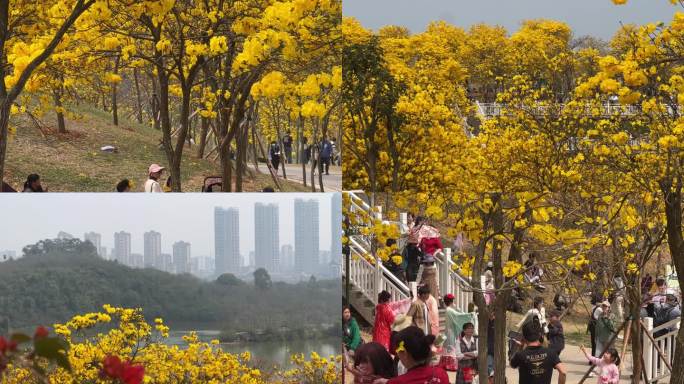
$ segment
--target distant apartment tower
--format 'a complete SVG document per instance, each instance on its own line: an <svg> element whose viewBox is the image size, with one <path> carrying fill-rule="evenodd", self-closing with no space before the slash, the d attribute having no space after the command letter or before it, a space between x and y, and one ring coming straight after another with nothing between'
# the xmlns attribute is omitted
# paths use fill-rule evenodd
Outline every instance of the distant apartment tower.
<svg viewBox="0 0 684 384"><path fill-rule="evenodd" d="M57 239L62 240L67 240L74 239L74 236L66 232L62 231L60 231L57 236Z"/></svg>
<svg viewBox="0 0 684 384"><path fill-rule="evenodd" d="M158 269L163 270L163 267L161 257L161 233L154 231L144 232L144 251L143 255L144 263L144 267L153 267Z"/></svg>
<svg viewBox="0 0 684 384"><path fill-rule="evenodd" d="M144 259L142 254L134 253L132 254L131 255L130 262L130 266L137 268L143 268L144 266Z"/></svg>
<svg viewBox="0 0 684 384"><path fill-rule="evenodd" d="M342 193L334 193L331 202L331 232L330 261L341 260L342 250L342 235L343 231L342 224L343 219L342 208Z"/></svg>
<svg viewBox="0 0 684 384"><path fill-rule="evenodd" d="M292 245L286 244L281 247L281 266L285 269L290 271L294 269L294 250Z"/></svg>
<svg viewBox="0 0 684 384"><path fill-rule="evenodd" d="M191 246L189 242L180 241L173 244L173 265L176 273L180 274L183 273L190 273Z"/></svg>
<svg viewBox="0 0 684 384"><path fill-rule="evenodd" d="M279 222L278 204L269 204L255 203L255 268L264 268L270 272L276 271L280 265Z"/></svg>
<svg viewBox="0 0 684 384"><path fill-rule="evenodd" d="M130 265L131 245L131 234L123 231L114 233L114 242L113 259L119 263L123 265Z"/></svg>
<svg viewBox="0 0 684 384"><path fill-rule="evenodd" d="M312 199L308 200L296 199L295 204L295 271L312 274L316 273L319 269L319 205L318 201Z"/></svg>
<svg viewBox="0 0 684 384"><path fill-rule="evenodd" d="M242 265L240 254L239 221L239 210L235 208L224 209L216 206L214 211L215 249L215 271L217 275L225 273L238 273Z"/></svg>
<svg viewBox="0 0 684 384"><path fill-rule="evenodd" d="M161 263L161 270L162 270L166 272L172 273L174 272L173 263L173 259L171 254L163 253L160 255Z"/></svg>
<svg viewBox="0 0 684 384"><path fill-rule="evenodd" d="M101 257L103 258L106 256L102 254L101 239L101 235L98 233L93 232L89 232L84 234L84 241L88 241L95 246L97 254Z"/></svg>

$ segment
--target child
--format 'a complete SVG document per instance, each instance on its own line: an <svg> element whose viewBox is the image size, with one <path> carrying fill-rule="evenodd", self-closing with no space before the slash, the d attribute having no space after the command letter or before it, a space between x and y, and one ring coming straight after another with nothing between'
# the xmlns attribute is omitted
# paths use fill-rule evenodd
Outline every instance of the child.
<svg viewBox="0 0 684 384"><path fill-rule="evenodd" d="M579 347L589 361L589 362L599 368L598 384L619 384L619 379L620 377L618 367L620 360L617 350L615 348L611 348L606 351L601 358L594 357L588 354L583 345Z"/></svg>

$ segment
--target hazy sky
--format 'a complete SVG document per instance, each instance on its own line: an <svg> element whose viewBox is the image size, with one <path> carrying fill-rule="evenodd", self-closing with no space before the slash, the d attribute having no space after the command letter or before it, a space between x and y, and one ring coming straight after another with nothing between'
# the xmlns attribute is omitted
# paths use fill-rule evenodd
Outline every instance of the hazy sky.
<svg viewBox="0 0 684 384"><path fill-rule="evenodd" d="M413 32L422 32L430 21L443 20L464 28L480 22L502 25L510 32L517 30L522 20L538 18L556 19L568 23L574 32L575 36L590 35L608 40L620 26L620 22L642 24L659 21L670 22L675 11L683 9L672 5L666 0L629 0L627 5L615 6L611 0L435 0L343 0L343 15L356 17L365 27L374 29L390 24L406 26Z"/></svg>
<svg viewBox="0 0 684 384"><path fill-rule="evenodd" d="M162 253L172 253L172 244L177 241L186 241L191 243L192 256L214 256L214 207L236 207L240 209L240 250L245 258L254 247L254 206L256 202L279 204L280 244L294 244L294 199L314 199L319 201L320 241L321 250L330 250L331 194L313 193L281 193L151 194L134 193L126 194L100 193L46 193L42 194L3 194L0 204L0 250L16 250L19 257L22 247L46 238L56 238L59 231L64 231L83 240L84 233L92 231L102 234L102 245L112 252L114 232L123 230L131 233L132 253L143 253L143 233L152 229L162 234Z"/></svg>

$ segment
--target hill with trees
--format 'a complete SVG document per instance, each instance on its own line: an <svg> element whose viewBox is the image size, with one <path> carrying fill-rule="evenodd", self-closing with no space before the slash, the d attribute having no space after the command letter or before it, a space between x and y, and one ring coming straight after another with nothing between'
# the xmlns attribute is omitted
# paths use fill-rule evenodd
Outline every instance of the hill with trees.
<svg viewBox="0 0 684 384"><path fill-rule="evenodd" d="M65 321L75 314L100 310L103 304L127 307L143 308L145 316L150 319L161 317L170 324L202 323L223 330L226 337L239 332L262 333L285 328L291 331L339 323L341 291L338 281L309 281L296 284L277 282L255 286L254 282L246 282L227 274L212 282L203 281L189 274L175 275L152 269L135 269L99 258L93 245L76 239L68 240L44 240L24 248L24 257L0 264L0 291L4 293L0 305L0 318L9 318L11 328L22 328ZM268 278L263 272L255 273L256 280Z"/></svg>

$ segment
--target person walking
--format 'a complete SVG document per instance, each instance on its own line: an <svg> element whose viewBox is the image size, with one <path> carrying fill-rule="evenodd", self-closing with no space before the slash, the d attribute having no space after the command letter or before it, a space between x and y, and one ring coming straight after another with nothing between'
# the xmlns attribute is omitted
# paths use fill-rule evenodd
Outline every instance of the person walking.
<svg viewBox="0 0 684 384"><path fill-rule="evenodd" d="M555 352L560 356L563 349L564 349L565 345L564 333L562 324L560 320L560 312L554 309L550 311L549 315L548 334L549 348Z"/></svg>
<svg viewBox="0 0 684 384"><path fill-rule="evenodd" d="M408 232L407 243L405 250L407 261L407 265L406 280L409 282L415 282L417 278L420 262L422 258L422 252L419 247L420 239L420 229L422 225L423 219L421 216L417 216L413 221L408 223L409 228Z"/></svg>
<svg viewBox="0 0 684 384"><path fill-rule="evenodd" d="M286 160L288 164L292 164L292 148L293 140L289 130L282 139Z"/></svg>
<svg viewBox="0 0 684 384"><path fill-rule="evenodd" d="M417 291L418 297L411 305L406 315L412 317L412 324L422 330L426 334L430 334L431 330L428 305L427 302L430 296L430 288L424 285L419 287Z"/></svg>
<svg viewBox="0 0 684 384"><path fill-rule="evenodd" d="M161 193L163 192L159 182L159 180L165 168L157 164L152 164L148 169L148 179L144 185L144 191L150 193Z"/></svg>
<svg viewBox="0 0 684 384"><path fill-rule="evenodd" d="M535 319L537 319L541 325L544 334L548 333L547 323L545 310L543 297L539 296L534 297L533 306L525 315L517 325L520 330L523 326L523 325Z"/></svg>
<svg viewBox="0 0 684 384"><path fill-rule="evenodd" d="M276 141L272 141L269 148L269 161L273 167L277 176L278 172L279 165L281 161L281 152L280 147Z"/></svg>
<svg viewBox="0 0 684 384"><path fill-rule="evenodd" d="M566 380L566 370L558 355L551 350L542 346L541 339L543 335L543 329L539 321L535 319L524 324L522 331L523 337L522 346L522 350L516 352L510 361L510 367L518 370L519 378L518 382L528 384L551 384L552 374L554 369L558 371L558 384L565 384Z"/></svg>
<svg viewBox="0 0 684 384"><path fill-rule="evenodd" d="M373 341L383 346L389 352L390 344L391 327L395 319L394 313L393 312L389 305L389 301L391 297L390 293L384 290L378 294L378 303L375 309L375 316L373 330Z"/></svg>
<svg viewBox="0 0 684 384"><path fill-rule="evenodd" d="M591 302L593 306L590 314L590 318L587 327L587 331L590 335L592 356L596 356L596 324L601 315L602 310L601 307L601 300L596 295L592 295Z"/></svg>
<svg viewBox="0 0 684 384"><path fill-rule="evenodd" d="M325 175L329 175L329 169L333 152L333 148L332 143L328 140L326 136L324 135L321 141L320 146L320 152L319 156L320 164L320 171L322 174L325 170Z"/></svg>

